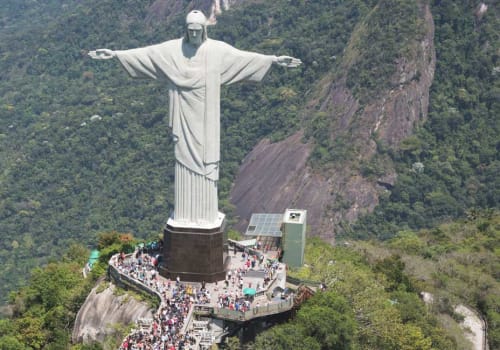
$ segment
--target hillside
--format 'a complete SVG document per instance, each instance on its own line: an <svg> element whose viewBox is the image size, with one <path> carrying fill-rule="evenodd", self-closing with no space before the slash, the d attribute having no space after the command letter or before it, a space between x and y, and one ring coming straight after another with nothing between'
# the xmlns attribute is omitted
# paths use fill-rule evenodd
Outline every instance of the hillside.
<svg viewBox="0 0 500 350"><path fill-rule="evenodd" d="M336 236L389 238L403 228L430 227L444 220L461 216L470 207L487 208L498 207L500 180L498 175L500 118L498 67L499 27L498 4L492 2L454 1L379 1L356 25L343 52L335 57L335 65L315 86L315 91L309 95L303 109L301 128L308 145L295 154L289 153L296 136L275 144L263 141L247 156L236 179L232 200L240 217L239 228L244 228L252 212L281 212L286 205L310 209L311 234L333 242ZM264 190L270 182L274 190ZM255 180L253 172L260 174Z"/></svg>
<svg viewBox="0 0 500 350"><path fill-rule="evenodd" d="M258 329L255 341L245 344L245 348L259 350L321 349L440 350L472 350L463 320L455 307L464 304L479 310L488 322L487 331L490 349L496 349L500 344L500 334L498 305L500 293L498 275L500 260L500 211L474 211L466 219L451 221L429 230L405 231L387 242L367 241L349 241L335 247L317 238L308 239L303 268L288 271L297 279L321 282L325 289L306 301L289 321L263 332ZM99 234L99 248L102 254L88 279L82 279L80 269L87 256L86 248L75 245L63 253L59 262L35 269L28 285L16 293L11 305L13 317L0 321L0 344L6 349L42 348L47 349L116 349L130 329L130 323L138 316L158 307L158 300L117 288L110 289L99 277L105 274L107 262L112 254L133 249L130 243L135 242L130 235L124 244L119 233ZM72 326L76 338L81 330L88 335L95 334L98 344L69 344ZM225 349L240 349L240 344L237 338L229 338ZM422 301L424 295L433 297L431 303ZM97 280L97 287L89 291ZM76 314L82 303L83 308Z"/></svg>
<svg viewBox="0 0 500 350"><path fill-rule="evenodd" d="M174 1L149 1L137 6L137 2L91 1L82 2L55 0L40 2L6 0L1 7L0 53L2 73L0 83L1 102L0 107L0 261L3 267L0 277L0 299L5 302L12 287L24 283L31 268L45 263L75 241L91 245L97 232L115 229L135 232L143 238L157 235L168 217L171 192L173 157L170 148L170 138L164 118L167 100L159 85L150 82L132 83L120 68L112 64L97 65L87 58L86 51L100 47L125 48L181 36L185 9L196 6L209 11L213 1L195 1L185 4Z"/></svg>
<svg viewBox="0 0 500 350"><path fill-rule="evenodd" d="M374 214L363 219L354 226L351 232L360 237L376 234L380 238L389 238L404 227L414 228L431 227L450 218L463 216L470 208L498 208L500 189L499 166L500 96L498 73L500 37L499 4L495 2L483 2L479 4L467 1L438 1L431 7L435 24L435 42L437 61L435 76L431 89L428 121L411 137L404 140L397 151L385 150L395 162L398 180L381 201Z"/></svg>
<svg viewBox="0 0 500 350"><path fill-rule="evenodd" d="M333 240L335 235L392 237L402 227L421 228L448 218L460 216L470 207L499 207L498 149L498 5L491 0L482 13L473 1L423 1L395 0L319 1L311 2L278 0L235 3L209 30L209 35L243 49L300 57L304 63L300 69L288 72L275 67L262 85L244 84L222 90L222 178L220 182L221 208L236 222L239 213L242 220L256 208L243 194L235 209L229 200L233 182L243 160L254 147L278 158L260 164L282 164L280 151L266 152L280 141L299 149L300 167L282 167L292 175L271 188L261 185L259 201L268 212L281 211L288 202L302 206L300 198L281 197L283 185L300 186L318 212L309 222L318 223L313 234ZM0 299L7 300L8 291L24 283L32 267L44 264L75 241L92 245L98 232L113 230L132 232L139 238L158 236L172 206L173 155L166 119L167 98L162 86L152 81L132 82L115 62L97 63L86 58L86 51L101 47L120 49L144 45L181 36L185 9L174 1L73 1L56 0L40 2L6 0L0 10L2 25L0 32L0 166L0 263ZM248 164L264 153L246 157L247 187L262 173ZM187 1L186 8L197 6L212 7L212 1ZM376 208L374 213L352 226L356 218ZM433 80L433 58L431 36L437 56ZM321 192L322 199L310 195L315 191Z"/></svg>
<svg viewBox="0 0 500 350"><path fill-rule="evenodd" d="M387 242L367 241L350 241L333 248L316 239L311 239L306 250L306 265L298 271L292 271L295 277L322 281L332 293L307 303L300 309L295 320L289 323L275 327L257 337L255 349L295 349L308 348L381 349L471 349L471 345L464 337L458 325L463 319L454 309L457 304L464 303L478 309L488 322L488 338L490 350L500 347L499 307L500 287L498 275L500 259L499 243L500 239L499 213L491 211L470 212L466 219L451 221L429 230L405 231ZM434 302L426 306L419 298L421 292L432 293ZM306 342L313 345L304 346Z"/></svg>
<svg viewBox="0 0 500 350"><path fill-rule="evenodd" d="M286 205L308 209L312 234L333 241L334 233L340 231L341 223L355 222L358 217L371 212L378 203L378 199L394 182L397 175L390 158L380 152L379 148L398 149L402 140L413 134L414 130L427 119L429 100L429 88L433 80L435 67L434 26L429 6L424 2L406 1L380 1L356 24L343 52L335 57L335 66L313 87L314 91L308 95L302 114L303 137L310 142L307 160L298 171L288 174L279 171L282 162L293 164L301 156L273 159L273 166L258 167L260 157L270 157L267 149L262 152L254 150L247 159L251 159L253 171L249 171L246 162L236 180L232 199L237 208L236 213L247 220L252 212L275 210L280 213ZM245 187L265 188L271 179L281 180L280 187L272 185L273 191L244 191ZM250 176L254 171L264 175L255 181L259 186L243 179ZM277 144L269 147L289 149L286 139L281 145ZM314 185L317 189L316 198L311 202L311 189ZM375 170L371 163L379 163ZM244 196L238 196L238 192L244 192Z"/></svg>
<svg viewBox="0 0 500 350"><path fill-rule="evenodd" d="M85 55L88 50L103 47L115 49L139 46L181 36L184 15L173 15L168 19L149 20L156 1L139 6L131 0L119 5L109 1L72 2L54 1L21 6L12 1L5 9L5 20L12 24L3 31L0 47L2 68L0 135L1 184L0 203L0 247L2 299L6 300L8 288L21 284L32 267L44 263L74 241L91 244L98 232L115 229L145 238L158 235L167 219L172 201L173 158L170 137L165 119L167 102L162 86L152 81L131 81L115 62L93 62ZM312 22L307 19L325 7L319 2L306 12L304 4L292 5L286 12L284 4L257 3L239 12L228 11L210 30L210 37L222 39L241 48L268 53L288 54L304 58L304 69L292 71L274 69L262 85L243 84L224 90L222 98L223 148L222 178L220 182L221 209L231 215L231 206L227 200L233 177L243 157L263 136L284 137L298 125L301 96L332 64L327 58L341 49L358 17L358 9L368 10L361 1L339 6L336 30L343 35L337 47L317 49L328 36L327 32L316 38ZM300 15L304 27L300 47L294 38L299 29L292 20ZM53 18L43 27L36 19ZM341 25L344 14L353 12L353 16ZM25 10L17 19L8 17L20 10ZM312 61L323 63L318 68ZM325 16L325 23L333 20Z"/></svg>

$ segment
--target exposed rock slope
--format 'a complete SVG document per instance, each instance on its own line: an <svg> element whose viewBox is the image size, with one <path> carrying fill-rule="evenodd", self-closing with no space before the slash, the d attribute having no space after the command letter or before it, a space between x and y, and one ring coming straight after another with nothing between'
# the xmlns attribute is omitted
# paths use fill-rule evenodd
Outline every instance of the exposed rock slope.
<svg viewBox="0 0 500 350"><path fill-rule="evenodd" d="M433 79L436 59L433 43L434 28L429 6L424 5L421 12L422 27L425 31L423 39L412 44L408 54L397 61L396 73L391 78L393 89L377 92L377 98L362 105L346 85L346 76L339 77L333 82L331 76L318 84L322 88L309 103L309 109L305 113L305 123L311 123L310 116L316 111L326 112L331 121L330 134L332 139L343 138L353 151L350 159L334 163L327 169L311 169L307 161L311 149L311 145L301 145L301 138L294 134L284 141L272 145L267 141L260 142L242 164L232 192L232 202L236 207L236 214L240 216L240 229L254 212L283 212L286 207L308 208L308 224L312 227L311 234L321 233L322 237L332 241L332 233L340 230L344 222L353 222L362 214L372 211L378 203L379 195L393 184L397 176L388 157L377 154L377 142L389 148L397 148L402 140L411 135L415 127L426 119L429 100L429 89ZM383 164L382 174L377 177L362 175L359 164L371 161L376 154ZM287 167L282 164L292 162ZM346 62L346 71L350 63Z"/></svg>
<svg viewBox="0 0 500 350"><path fill-rule="evenodd" d="M140 302L126 294L118 296L114 294L115 286L111 285L103 291L97 294L97 286L93 289L82 306L77 316L73 330L72 337L73 342L79 342L90 343L94 341L102 342L106 336L114 333L113 324L130 324L141 318L152 318L154 311L145 302Z"/></svg>
<svg viewBox="0 0 500 350"><path fill-rule="evenodd" d="M223 11L227 10L231 7L244 2L246 0L191 0L187 6L184 2L176 0L155 0L152 5L148 9L148 15L146 19L148 22L169 19L173 16L184 13L186 9L190 10L197 9L202 11L213 21L215 21L215 17Z"/></svg>
<svg viewBox="0 0 500 350"><path fill-rule="evenodd" d="M236 180L236 185L232 192L232 201L237 207L237 211L242 220L238 224L237 229L244 230L252 213L281 212L283 208L305 208L314 213L320 213L327 204L330 198L330 185L328 179L319 174L315 174L306 164L311 151L311 145L302 143L302 131L281 142L271 144L267 139L262 140L245 159Z"/></svg>

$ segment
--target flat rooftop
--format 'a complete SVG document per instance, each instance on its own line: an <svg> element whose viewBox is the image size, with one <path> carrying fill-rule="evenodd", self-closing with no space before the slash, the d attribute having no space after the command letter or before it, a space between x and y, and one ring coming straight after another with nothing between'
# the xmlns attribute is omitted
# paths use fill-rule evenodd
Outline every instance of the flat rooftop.
<svg viewBox="0 0 500 350"><path fill-rule="evenodd" d="M246 236L276 237L282 237L281 226L283 222L283 214L261 213L255 213L251 216L249 224L245 233Z"/></svg>
<svg viewBox="0 0 500 350"><path fill-rule="evenodd" d="M283 222L288 223L292 223L303 224L307 214L307 210L293 209L286 209L286 210L283 216Z"/></svg>

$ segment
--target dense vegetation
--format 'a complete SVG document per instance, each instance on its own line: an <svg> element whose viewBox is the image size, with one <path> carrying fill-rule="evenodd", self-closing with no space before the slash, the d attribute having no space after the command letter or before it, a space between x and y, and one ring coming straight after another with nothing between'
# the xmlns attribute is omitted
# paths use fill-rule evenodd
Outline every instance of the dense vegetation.
<svg viewBox="0 0 500 350"><path fill-rule="evenodd" d="M406 266L406 271L417 280L419 289L430 292L434 295L435 307L453 316L452 306L462 302L475 308L483 315L488 323L489 344L491 349L500 348L500 215L498 211L485 210L469 212L466 219L447 223L431 229L425 229L418 231L402 231L387 243L389 251L400 255ZM372 249L371 254L377 257L385 254ZM363 247L363 243L358 243L358 247Z"/></svg>
<svg viewBox="0 0 500 350"><path fill-rule="evenodd" d="M410 45L414 42L420 42L425 34L421 11L418 1L400 0L384 0L379 2L363 20L350 44L349 53L344 59L344 64L349 66L347 77L347 85L351 90L354 96L363 104L377 98L380 91L397 88L399 82L391 81L397 69L395 62L406 56Z"/></svg>
<svg viewBox="0 0 500 350"><path fill-rule="evenodd" d="M0 33L0 68L2 72L0 116L0 159L2 166L0 174L0 260L3 266L0 276L0 299L5 300L10 289L22 283L33 266L45 263L76 240L91 245L97 232L108 230L131 232L138 237L157 236L166 220L172 203L173 153L165 116L168 102L161 85L153 81L132 81L116 62L94 62L85 55L88 50L103 47L119 49L155 43L182 35L184 14L172 18L170 22L147 20L149 2L103 0L80 2L54 0L41 3L7 1L0 11L6 26ZM374 1L325 1L312 2L290 1L263 2L232 11L219 18L217 25L209 28L209 36L226 41L240 48L272 54L287 54L302 58L304 64L299 70L286 70L275 66L264 84L241 84L222 91L222 178L219 183L222 210L232 212L227 198L234 175L243 157L260 138L267 136L277 139L296 129L300 123L299 113L306 93L324 73L334 68L336 63L332 56L341 54L357 21L372 8Z"/></svg>
<svg viewBox="0 0 500 350"><path fill-rule="evenodd" d="M181 36L184 13L167 21L146 20L152 0L48 1L4 0L0 9L0 235L0 301L8 300L8 292L25 283L34 266L47 266L34 270L31 282L16 295L16 323L0 321L0 336L9 344L56 344L68 342L65 326L90 286L76 278L85 250L77 247L82 255L67 253L62 265L53 262L75 242L92 245L98 232L116 230L144 238L158 235L172 204L173 156L165 119L167 102L163 87L153 81L131 81L116 62L93 62L86 57L86 51L100 47L119 49L145 45ZM256 340L256 348L269 346L285 335L296 331L295 343L311 348L324 348L339 341L352 347L404 348L409 343L421 344L421 348L458 348L462 341L443 334L439 321L420 304L415 292L429 288L439 297L438 309L453 315L449 306L461 299L475 306L489 319L491 348L500 347L498 304L498 216L434 228L444 220L475 212L473 208L498 208L500 197L500 124L499 3L485 0L489 10L478 16L475 0L430 0L435 23L436 73L432 88L428 121L397 150L387 150L381 145L379 152L392 158L399 178L375 211L350 229L349 237L394 238L384 247L369 243L361 249L390 252L386 261L370 260L370 254L330 248L313 241L310 259L316 262L310 270L301 271L302 276L327 280L330 292L304 306L293 323L272 330ZM357 43L366 53L357 57L347 82L361 102L376 97L375 90L387 87L394 59L404 48L402 41L420 36L415 21L415 8L409 0L259 1L223 14L208 35L242 48L270 54L289 54L301 58L305 64L298 70L285 70L275 67L263 85L243 84L222 90L222 178L220 182L221 206L227 214L232 210L227 198L235 172L245 154L263 136L278 140L300 127L312 130L318 156L328 133L328 114L318 114L309 125L303 125L302 111L304 100L314 99L314 85L327 74L337 74L354 27L372 31L371 41ZM335 154L324 155L324 159L341 159L349 156L349 140L335 140ZM420 264L435 272L420 281L422 271L408 270ZM73 284L76 289L66 293L54 290L56 284ZM318 322L326 326L317 330L307 327L308 322ZM331 309L327 316L318 310L327 303ZM342 320L343 329L330 324L332 320ZM387 327L401 331L397 335L384 331ZM19 327L33 334L18 333Z"/></svg>
<svg viewBox="0 0 500 350"><path fill-rule="evenodd" d="M393 168L392 161L387 155L386 141L379 137L378 133L370 131L370 137L380 148L375 156L366 158L366 132L374 129L373 120L366 120L370 110L383 101L390 100L389 96L395 91L407 89L403 86L420 81L422 73L418 67L416 73L402 84L402 71L413 65L424 67L430 63L420 61L422 52L422 42L426 41L432 32L432 25L427 19L427 2L410 0L381 0L376 3L357 24L352 32L347 45L340 54L330 57L337 62L328 74L315 88L318 92L315 99L320 101L307 111L303 125L306 139L314 141L314 148L308 160L312 167L328 174L330 169L342 169L351 168L362 176L372 181L387 174L387 169ZM351 205L338 194L328 210L339 212ZM390 112L389 116L398 127L400 123L395 121L396 116ZM338 104L332 103L332 99L342 101ZM350 116L351 108L355 108L354 115ZM349 91L344 97L344 88ZM350 94L356 103L350 101ZM428 52L427 57L433 55Z"/></svg>
<svg viewBox="0 0 500 350"><path fill-rule="evenodd" d="M479 16L476 1L458 1L445 0L431 2L435 28L435 42L437 63L434 81L430 93L430 107L428 120L414 135L403 142L398 151L380 150L389 154L395 163L398 176L397 182L372 215L365 218L353 228L352 234L358 237L376 236L388 239L404 227L415 229L434 226L445 219L463 216L466 211L473 208L498 208L500 199L500 117L500 89L499 70L500 22L498 2L485 2L488 6L487 12Z"/></svg>
<svg viewBox="0 0 500 350"><path fill-rule="evenodd" d="M313 349L460 349L457 341L445 333L435 317L419 299L413 281L404 273L404 265L396 255L370 263L362 255L349 248L333 248L318 240L312 240L307 243L306 262L308 266L301 269L296 276L308 279L323 281L327 286L327 292L317 294L304 305L291 323L275 327L257 337L254 349L303 349L302 345L308 342ZM285 333L294 339L288 343L284 341Z"/></svg>
<svg viewBox="0 0 500 350"><path fill-rule="evenodd" d="M326 293L320 293L304 304L293 321L287 324L274 327L258 336L253 348L262 349L469 349L470 345L462 336L456 324L462 319L453 308L458 304L463 303L474 307L486 316L490 348L500 348L500 285L498 273L500 269L500 212L472 212L468 219L448 223L430 230L400 232L398 236L385 243L367 242L347 242L344 247L333 248L318 240L309 240L306 252L306 266L292 274L301 279L323 281L328 287ZM432 293L434 302L426 307L418 296L423 291Z"/></svg>
<svg viewBox="0 0 500 350"><path fill-rule="evenodd" d="M413 350L436 349L465 350L471 347L458 326L461 317L454 311L454 306L461 303L477 308L487 318L490 348L498 348L500 344L500 315L499 311L500 287L497 276L500 269L500 212L485 211L471 213L468 219L444 224L432 230L406 231L387 242L350 241L340 247L333 247L317 239L309 239L306 250L306 266L290 273L296 278L323 282L327 287L325 292L319 291L301 307L291 321L259 334L252 344L247 344L249 349L385 349L404 349ZM27 286L11 296L11 301L14 314L10 319L0 321L0 344L2 349L71 349L69 339L76 312L96 279L104 274L107 261L112 254L133 249L134 237L114 232L99 234L98 243L101 255L89 279L81 279L81 267L88 256L88 250L76 244L64 252L60 262L53 262L42 268L36 268ZM100 349L113 346L117 340L112 336L106 344L74 345L74 349ZM418 295L423 291L433 294L434 303L426 306ZM229 338L226 348L239 349L238 341Z"/></svg>
<svg viewBox="0 0 500 350"><path fill-rule="evenodd" d="M65 250L58 261L50 262L42 268L35 268L32 272L29 282L16 293L12 293L10 298L11 318L0 320L0 349L4 350L39 349L69 349L71 345L71 334L77 313L91 289L106 273L108 262L111 256L122 251L132 252L137 241L129 234L122 234L112 231L99 234L96 246L100 251L100 258L86 279L82 277L82 268L86 263L90 252L84 246L75 244ZM112 348L116 347L115 340L112 336L109 340ZM143 301L150 302L147 297L136 295ZM80 344L73 347L77 349L87 349ZM123 325L123 331L130 325Z"/></svg>
<svg viewBox="0 0 500 350"><path fill-rule="evenodd" d="M13 318L0 320L0 347L5 350L34 349L63 349L69 342L73 323L79 309L89 292L94 280L82 278L82 267L85 263L89 253L83 246L71 246L59 262L51 262L44 267L33 270L29 284L12 296Z"/></svg>

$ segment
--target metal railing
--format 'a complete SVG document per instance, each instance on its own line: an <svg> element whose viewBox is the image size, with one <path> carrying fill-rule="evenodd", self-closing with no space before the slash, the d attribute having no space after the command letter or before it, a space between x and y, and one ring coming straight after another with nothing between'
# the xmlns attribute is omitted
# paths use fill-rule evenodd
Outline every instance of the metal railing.
<svg viewBox="0 0 500 350"><path fill-rule="evenodd" d="M287 282L294 285L298 286L299 285L307 285L311 286L318 287L321 285L321 282L311 280L307 280L295 278L290 276L287 273L286 280Z"/></svg>
<svg viewBox="0 0 500 350"><path fill-rule="evenodd" d="M264 305L254 306L249 310L244 312L242 311L231 310L226 308L213 308L213 317L230 320L239 321L247 321L255 318L284 312L289 310L293 308L294 303L292 298L278 302L269 302Z"/></svg>

